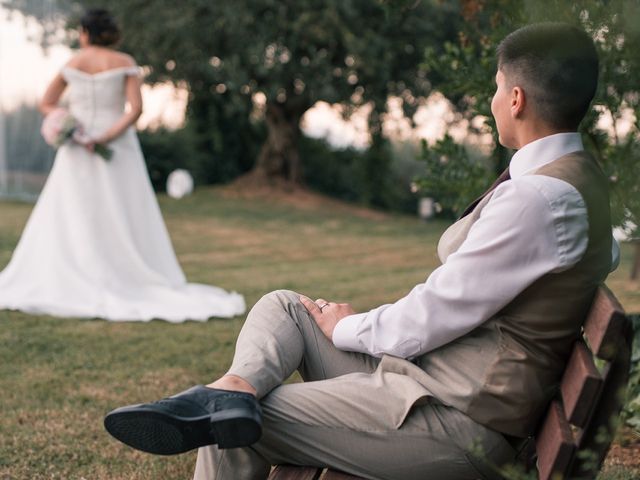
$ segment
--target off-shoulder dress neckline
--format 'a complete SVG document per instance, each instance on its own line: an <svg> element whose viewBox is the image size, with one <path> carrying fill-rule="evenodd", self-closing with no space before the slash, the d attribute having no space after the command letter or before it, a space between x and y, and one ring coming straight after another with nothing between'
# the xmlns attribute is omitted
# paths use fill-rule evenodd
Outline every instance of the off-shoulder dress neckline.
<svg viewBox="0 0 640 480"><path fill-rule="evenodd" d="M138 73L139 66L126 66L118 67L107 69L93 73L90 73L80 69L73 67L69 66L65 66L62 70L70 70L89 77L95 77L122 71L129 71Z"/></svg>

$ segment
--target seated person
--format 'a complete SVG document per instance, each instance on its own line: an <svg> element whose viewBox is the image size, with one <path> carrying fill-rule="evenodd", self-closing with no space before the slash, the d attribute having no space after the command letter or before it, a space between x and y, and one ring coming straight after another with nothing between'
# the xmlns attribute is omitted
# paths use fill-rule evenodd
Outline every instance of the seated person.
<svg viewBox="0 0 640 480"><path fill-rule="evenodd" d="M158 454L175 454L199 447L195 479L266 479L272 464L326 466L370 479L459 479L492 478L494 471L471 453L481 447L488 463L500 465L513 460L524 439L533 433L555 390L594 294L614 265L618 247L612 241L607 180L596 160L584 150L577 129L597 89L598 59L592 39L580 29L560 22L525 26L506 37L497 48L496 90L491 106L502 146L518 150L498 182L443 234L437 250L443 264L399 301L357 314L348 304L308 298L287 290L266 294L251 310L239 335L232 365L227 374L206 386L197 386L158 402L118 408L105 417L105 427L114 437L137 449ZM305 382L281 385L297 369Z"/></svg>

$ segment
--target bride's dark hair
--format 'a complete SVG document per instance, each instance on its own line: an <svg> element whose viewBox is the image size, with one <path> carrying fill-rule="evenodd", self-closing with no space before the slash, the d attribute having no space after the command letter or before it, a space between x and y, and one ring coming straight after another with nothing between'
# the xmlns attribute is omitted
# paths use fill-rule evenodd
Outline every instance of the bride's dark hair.
<svg viewBox="0 0 640 480"><path fill-rule="evenodd" d="M111 46L117 43L121 36L121 32L112 15L106 9L90 9L85 12L80 21L82 29L86 31L89 37L89 43L93 45L106 46Z"/></svg>

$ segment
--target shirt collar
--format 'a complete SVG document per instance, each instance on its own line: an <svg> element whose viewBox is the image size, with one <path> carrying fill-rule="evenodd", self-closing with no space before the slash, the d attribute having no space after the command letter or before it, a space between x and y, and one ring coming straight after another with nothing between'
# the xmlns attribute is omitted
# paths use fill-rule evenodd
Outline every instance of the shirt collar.
<svg viewBox="0 0 640 480"><path fill-rule="evenodd" d="M517 178L532 170L537 169L565 155L577 151L585 150L579 133L575 132L569 133L560 133L547 136L529 143L517 151L513 156L510 163L509 168L511 178Z"/></svg>

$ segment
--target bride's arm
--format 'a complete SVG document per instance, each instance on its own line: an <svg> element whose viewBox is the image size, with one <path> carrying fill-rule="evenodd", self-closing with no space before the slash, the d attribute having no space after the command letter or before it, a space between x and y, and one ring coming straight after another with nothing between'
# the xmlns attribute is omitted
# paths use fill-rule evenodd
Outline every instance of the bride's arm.
<svg viewBox="0 0 640 480"><path fill-rule="evenodd" d="M142 113L141 81L139 75L127 75L125 82L125 88L126 98L129 105L128 111L121 117L104 133L94 140L95 143L101 144L110 142L119 136L129 127L135 123Z"/></svg>
<svg viewBox="0 0 640 480"><path fill-rule="evenodd" d="M67 85L66 82L61 74L57 74L48 86L38 106L41 113L45 116L58 107L58 103Z"/></svg>

